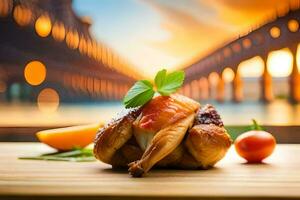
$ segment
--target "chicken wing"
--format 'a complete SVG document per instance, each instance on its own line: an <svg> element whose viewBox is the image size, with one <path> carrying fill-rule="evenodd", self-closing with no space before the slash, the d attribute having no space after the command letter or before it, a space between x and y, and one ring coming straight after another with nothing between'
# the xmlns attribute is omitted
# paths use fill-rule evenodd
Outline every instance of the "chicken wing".
<svg viewBox="0 0 300 200"><path fill-rule="evenodd" d="M95 157L105 163L113 165L115 167L122 166L126 166L128 163L128 156L135 157L131 159L137 158L132 155L137 155L140 150L138 146L130 144L125 144L129 141L133 134L133 123L136 118L140 113L141 109L133 109L125 111L118 118L114 119L104 127L100 129L97 135L95 140L94 153ZM133 151L135 153L129 153Z"/></svg>

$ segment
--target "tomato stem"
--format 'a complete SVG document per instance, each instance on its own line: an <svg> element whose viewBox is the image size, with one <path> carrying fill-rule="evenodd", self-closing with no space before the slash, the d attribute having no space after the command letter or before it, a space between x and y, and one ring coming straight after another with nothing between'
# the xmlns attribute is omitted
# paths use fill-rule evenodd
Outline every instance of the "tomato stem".
<svg viewBox="0 0 300 200"><path fill-rule="evenodd" d="M260 127L255 119L252 119L253 124L251 128L253 129L251 130L263 130L261 126Z"/></svg>

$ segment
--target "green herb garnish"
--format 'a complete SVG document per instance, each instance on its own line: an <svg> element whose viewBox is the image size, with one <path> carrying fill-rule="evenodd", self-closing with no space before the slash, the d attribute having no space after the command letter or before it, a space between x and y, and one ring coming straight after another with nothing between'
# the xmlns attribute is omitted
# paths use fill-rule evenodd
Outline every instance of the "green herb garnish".
<svg viewBox="0 0 300 200"><path fill-rule="evenodd" d="M82 162L87 162L94 161L96 160L93 154L93 150L92 149L84 148L78 148L73 150L65 152L58 152L47 154L43 154L38 156L26 157L19 157L19 159L34 160L42 160L61 161Z"/></svg>
<svg viewBox="0 0 300 200"><path fill-rule="evenodd" d="M145 104L152 99L154 95L156 92L163 96L168 96L173 93L177 91L176 90L182 86L184 79L185 76L184 71L176 71L169 74L167 74L167 70L163 69L156 74L154 81L156 88L156 90L154 90L154 86L150 81L146 80L141 80L136 82L130 89L127 93L123 100L123 104L125 105L125 108L131 108L141 106Z"/></svg>

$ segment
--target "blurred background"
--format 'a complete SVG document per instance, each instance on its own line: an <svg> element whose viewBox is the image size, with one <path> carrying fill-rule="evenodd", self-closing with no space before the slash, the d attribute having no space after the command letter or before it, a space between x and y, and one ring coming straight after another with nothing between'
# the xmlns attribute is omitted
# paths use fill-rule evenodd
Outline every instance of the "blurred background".
<svg viewBox="0 0 300 200"><path fill-rule="evenodd" d="M272 129L282 132L286 135L300 133L300 33L299 29L300 17L300 0L246 0L242 1L228 0L121 0L0 0L0 141L27 141L34 140L34 132L41 129L106 121L123 108L121 100L135 81L139 79L152 79L158 70L166 68L169 72L178 69L183 69L186 74L184 85L178 92L204 103L211 103L216 106L225 122L229 127L241 127L250 123L252 117ZM292 137L286 137L289 142Z"/></svg>

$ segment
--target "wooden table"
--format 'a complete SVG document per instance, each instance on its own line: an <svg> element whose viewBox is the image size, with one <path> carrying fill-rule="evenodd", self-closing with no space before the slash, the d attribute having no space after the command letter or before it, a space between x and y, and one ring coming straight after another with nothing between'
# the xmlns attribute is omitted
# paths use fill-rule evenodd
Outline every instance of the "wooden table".
<svg viewBox="0 0 300 200"><path fill-rule="evenodd" d="M111 170L110 166L99 162L79 163L47 161L18 160L18 156L28 156L48 152L52 149L38 143L0 143L0 199L58 199L58 197L65 199L101 199L101 197L108 199L118 199L122 197L129 199L151 199L155 197L161 199L169 199L171 198L182 199L210 198L215 199L232 199L275 198L279 199L300 198L300 145L278 145L273 155L266 160L264 164L244 164L244 161L237 156L233 148L229 152L223 160L217 164L214 169L204 171L170 170L152 170L145 178L131 178L126 171L115 171Z"/></svg>

